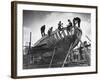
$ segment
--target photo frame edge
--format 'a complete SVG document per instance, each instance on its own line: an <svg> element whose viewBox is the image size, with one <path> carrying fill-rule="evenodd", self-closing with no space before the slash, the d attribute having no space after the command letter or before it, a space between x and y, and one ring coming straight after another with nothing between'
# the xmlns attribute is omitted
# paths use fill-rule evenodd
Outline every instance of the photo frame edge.
<svg viewBox="0 0 100 80"><path fill-rule="evenodd" d="M16 7L17 9L16 5L18 5L14 2L11 2L11 76L12 78L16 78L17 76L17 46L16 48L17 44L17 30L16 32L17 28L17 23L16 25L17 22L16 9L17 11Z"/></svg>
<svg viewBox="0 0 100 80"><path fill-rule="evenodd" d="M37 2L33 2L19 1L12 1L11 4L11 78L17 79L20 78L30 78L35 77L33 78L38 77L44 77L59 76L70 75L74 75L89 74L93 74L98 73L98 55L97 57L98 53L97 51L98 49L98 39L97 41L98 37L98 7L96 6L80 5L66 4L51 3L45 3ZM73 7L71 6L75 7L90 8L95 8L96 10L96 71L92 72L88 72L78 73L69 73L65 74L67 73L63 74L59 74L45 75L41 75L33 76L35 75L31 76L17 76L17 16L16 11L17 13L17 6L16 8L17 4L36 4L45 5L49 5L53 6L51 5L56 6L64 6L68 7L66 6Z"/></svg>

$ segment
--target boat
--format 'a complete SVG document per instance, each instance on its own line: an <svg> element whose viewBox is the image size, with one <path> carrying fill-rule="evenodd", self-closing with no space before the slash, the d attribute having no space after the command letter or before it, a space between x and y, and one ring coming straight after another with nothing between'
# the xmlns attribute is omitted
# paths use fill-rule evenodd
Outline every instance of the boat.
<svg viewBox="0 0 100 80"><path fill-rule="evenodd" d="M30 49L29 55L30 54L33 56L37 56L41 57L41 58L40 62L42 59L42 62L43 60L42 65L44 61L45 65L47 61L48 66L51 67L64 67L65 64L67 60L68 55L69 55L71 50L72 50L77 46L79 42L81 42L82 31L79 27L75 26L72 26L72 28L70 32L71 33L68 33L67 28L68 27L63 27L61 31L57 29L55 31L51 31L53 32L49 35L47 34L37 41L34 45L34 47L33 45Z"/></svg>

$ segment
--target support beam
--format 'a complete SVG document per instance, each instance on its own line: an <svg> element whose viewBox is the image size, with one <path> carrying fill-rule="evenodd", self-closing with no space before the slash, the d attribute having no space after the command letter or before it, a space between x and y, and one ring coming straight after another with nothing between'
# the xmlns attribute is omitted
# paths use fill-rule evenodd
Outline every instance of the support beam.
<svg viewBox="0 0 100 80"><path fill-rule="evenodd" d="M65 38L66 35L65 30L63 30L62 33L64 36Z"/></svg>
<svg viewBox="0 0 100 80"><path fill-rule="evenodd" d="M59 39L61 39L61 35L59 30L57 33L57 34L59 37Z"/></svg>
<svg viewBox="0 0 100 80"><path fill-rule="evenodd" d="M64 30L66 37L68 35L67 30Z"/></svg>
<svg viewBox="0 0 100 80"><path fill-rule="evenodd" d="M65 64L67 59L68 59L68 57L72 48L73 42L70 46L70 47L67 54L66 55L66 56L63 63L62 67L64 67Z"/></svg>
<svg viewBox="0 0 100 80"><path fill-rule="evenodd" d="M49 66L49 69L52 65L52 64L55 53L56 48L55 47L53 53Z"/></svg>
<svg viewBox="0 0 100 80"><path fill-rule="evenodd" d="M57 40L59 40L59 36L57 32L56 34Z"/></svg>

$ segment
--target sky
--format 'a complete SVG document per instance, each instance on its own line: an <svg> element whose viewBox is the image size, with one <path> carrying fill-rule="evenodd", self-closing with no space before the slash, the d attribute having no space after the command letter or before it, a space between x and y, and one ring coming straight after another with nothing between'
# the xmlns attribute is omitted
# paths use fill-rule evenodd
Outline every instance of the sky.
<svg viewBox="0 0 100 80"><path fill-rule="evenodd" d="M27 46L30 38L30 32L32 32L32 46L33 46L35 42L36 44L37 40L39 40L41 37L41 32L40 30L41 26L45 24L46 26L46 31L45 29L46 34L48 30L50 27L53 27L53 32L56 28L57 30L58 24L59 20L60 21L62 22L64 27L66 27L67 24L68 26L68 21L66 20L70 19L72 21L74 17L80 17L81 19L81 28L83 33L82 35L82 39L80 40L84 41L87 40L86 36L88 36L91 40L91 14L87 13L82 13L66 12L58 12L54 11L56 12L52 11L54 12L50 11L41 11L27 10L23 10L23 43L24 47L26 44Z"/></svg>

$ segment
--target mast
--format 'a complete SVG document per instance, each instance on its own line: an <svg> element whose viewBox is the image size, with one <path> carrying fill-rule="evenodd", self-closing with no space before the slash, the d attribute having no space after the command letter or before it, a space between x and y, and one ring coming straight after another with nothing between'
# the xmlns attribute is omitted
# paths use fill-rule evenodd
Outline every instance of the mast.
<svg viewBox="0 0 100 80"><path fill-rule="evenodd" d="M29 46L28 55L30 52L31 44L31 40L32 32L30 32L30 37Z"/></svg>
<svg viewBox="0 0 100 80"><path fill-rule="evenodd" d="M30 32L30 38L29 47L31 47L31 40L32 32Z"/></svg>

